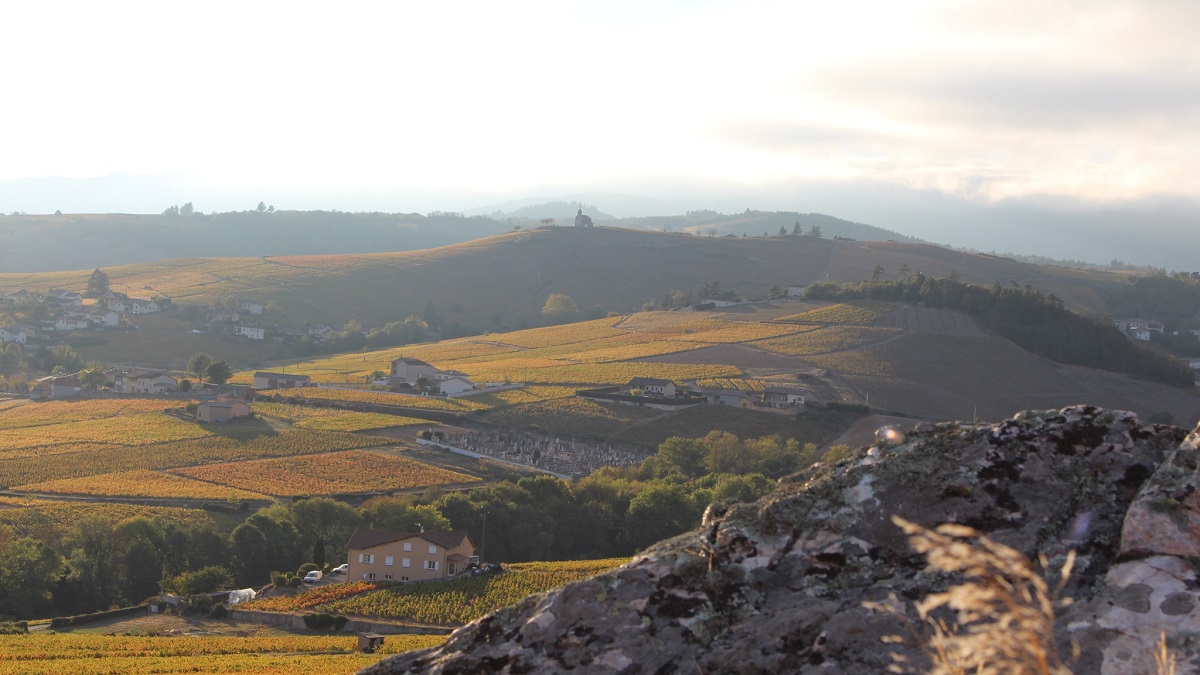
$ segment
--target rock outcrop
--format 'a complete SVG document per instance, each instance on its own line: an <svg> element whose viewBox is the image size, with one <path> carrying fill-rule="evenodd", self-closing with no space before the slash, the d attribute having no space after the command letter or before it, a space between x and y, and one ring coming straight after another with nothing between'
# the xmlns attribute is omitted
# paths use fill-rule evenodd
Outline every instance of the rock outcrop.
<svg viewBox="0 0 1200 675"><path fill-rule="evenodd" d="M370 675L401 673L534 673L572 670L583 673L884 673L897 651L919 666L926 657L916 644L882 644L881 637L907 631L897 615L866 608L863 602L886 602L892 593L907 603L945 589L956 580L930 569L891 520L894 514L928 527L947 522L965 524L1033 558L1044 556L1055 571L1073 548L1079 558L1064 594L1075 601L1059 613L1055 637L1075 673L1153 673L1152 646L1163 631L1182 662L1180 672L1195 672L1195 655L1200 652L1200 595L1196 564L1200 555L1200 497L1195 489L1200 432L1140 423L1134 414L1079 406L1058 411L1026 412L996 425L930 424L863 450L835 465L820 464L781 481L775 493L755 503L710 508L700 529L656 545L620 569L535 596L463 627L439 648L394 656L362 671Z"/></svg>

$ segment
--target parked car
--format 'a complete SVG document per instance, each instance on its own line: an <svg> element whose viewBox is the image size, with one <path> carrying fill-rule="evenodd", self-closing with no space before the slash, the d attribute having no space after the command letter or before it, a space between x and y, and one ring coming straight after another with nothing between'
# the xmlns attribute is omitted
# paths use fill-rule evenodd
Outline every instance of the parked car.
<svg viewBox="0 0 1200 675"><path fill-rule="evenodd" d="M347 573L348 569L348 564L344 563L334 568L330 572L330 574L343 574Z"/></svg>
<svg viewBox="0 0 1200 675"><path fill-rule="evenodd" d="M315 583L321 580L324 574L319 570L312 570L306 574L303 580L306 583Z"/></svg>

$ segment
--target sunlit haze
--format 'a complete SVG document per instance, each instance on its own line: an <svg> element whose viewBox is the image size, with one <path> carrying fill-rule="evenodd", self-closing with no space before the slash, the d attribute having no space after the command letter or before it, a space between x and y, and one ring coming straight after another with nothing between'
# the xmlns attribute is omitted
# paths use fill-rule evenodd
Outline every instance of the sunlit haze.
<svg viewBox="0 0 1200 675"><path fill-rule="evenodd" d="M1200 4L1184 2L712 2L204 3L9 3L0 13L8 29L0 47L6 68L5 147L0 156L0 181L34 178L158 177L177 194L128 196L124 206L107 199L0 189L0 210L149 211L190 194L205 211L245 208L247 198L275 200L281 207L404 210L467 209L524 197L606 193L643 196L701 209L721 195L745 207L825 211L886 226L887 203L877 213L854 203L856 186L988 206L1006 200L1034 200L1087 209L1189 200L1200 191L1200 47Z"/></svg>

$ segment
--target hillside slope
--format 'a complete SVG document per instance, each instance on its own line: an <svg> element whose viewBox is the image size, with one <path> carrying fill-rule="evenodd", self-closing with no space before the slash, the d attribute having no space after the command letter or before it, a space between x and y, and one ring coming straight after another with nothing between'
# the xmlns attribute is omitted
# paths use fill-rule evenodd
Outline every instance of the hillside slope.
<svg viewBox="0 0 1200 675"><path fill-rule="evenodd" d="M1056 294L1077 310L1092 314L1104 313L1095 288L1120 279L1113 274L1031 265L997 257L962 253L927 245L892 242L836 241L812 237L705 237L610 228L566 228L554 227L507 233L440 248L394 253L234 258L189 258L105 268L114 288L145 296L150 291L182 303L216 303L230 296L276 301L288 323L321 322L336 325L353 318L370 327L422 312L431 301L446 320L487 329L538 324L540 309L551 292L574 297L582 312L631 311L676 289L693 290L712 280L748 298L765 297L770 286L806 285L816 281L850 282L869 278L877 264L885 269L884 278L895 278L903 267L937 277L957 272L965 282L989 285L1013 281ZM33 274L0 274L0 291L61 287L83 290L91 267L75 271Z"/></svg>

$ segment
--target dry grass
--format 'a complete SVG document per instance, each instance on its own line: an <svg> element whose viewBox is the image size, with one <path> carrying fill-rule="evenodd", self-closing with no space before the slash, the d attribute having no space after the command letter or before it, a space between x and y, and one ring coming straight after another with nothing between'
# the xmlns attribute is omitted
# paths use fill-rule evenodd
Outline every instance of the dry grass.
<svg viewBox="0 0 1200 675"><path fill-rule="evenodd" d="M965 580L941 593L935 593L913 604L924 629L917 632L933 665L929 672L935 675L996 675L1012 673L1067 675L1070 671L1059 656L1054 643L1055 607L1069 605L1070 599L1058 599L1074 566L1075 552L1069 552L1060 572L1060 579L1053 590L1027 557L971 528L949 523L930 530L895 516L892 520L908 535L911 547L925 555L931 567L942 572L960 574ZM904 617L899 599L893 596L890 604L867 603L868 607ZM908 672L912 666L902 654L893 654L892 672ZM897 635L884 639L895 644L904 640ZM1042 558L1039 566L1044 569L1047 562Z"/></svg>

